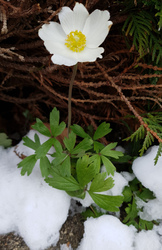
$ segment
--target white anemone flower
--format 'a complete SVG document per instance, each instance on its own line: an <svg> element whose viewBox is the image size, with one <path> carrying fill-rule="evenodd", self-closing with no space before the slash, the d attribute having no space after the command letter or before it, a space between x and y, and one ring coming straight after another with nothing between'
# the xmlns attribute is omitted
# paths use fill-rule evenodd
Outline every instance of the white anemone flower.
<svg viewBox="0 0 162 250"><path fill-rule="evenodd" d="M110 20L110 14L107 10L101 11L97 9L90 14L88 12L84 5L80 3L76 3L74 9L72 10L68 7L63 7L58 15L60 23L54 22L51 21L49 24L44 24L41 28L38 33L40 37L44 42L46 48L51 54L55 54L51 58L52 62L56 64L61 65L71 66L76 64L79 62L94 62L98 58L102 58L102 53L104 52L104 48L98 46L102 44L109 32L112 23Z"/></svg>

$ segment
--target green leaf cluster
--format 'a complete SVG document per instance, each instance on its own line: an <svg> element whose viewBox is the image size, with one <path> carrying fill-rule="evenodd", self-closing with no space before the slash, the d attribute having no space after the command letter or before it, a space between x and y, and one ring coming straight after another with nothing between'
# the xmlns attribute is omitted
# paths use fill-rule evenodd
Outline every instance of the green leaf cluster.
<svg viewBox="0 0 162 250"><path fill-rule="evenodd" d="M133 225L139 230L151 230L156 222L152 221L147 221L140 218L139 213L139 209L137 206L136 201L137 197L141 199L146 202L155 198L152 192L148 189L142 186L142 185L138 180L136 177L134 180L129 183L129 186L126 186L123 191L124 201L126 203L126 207L125 209L126 215L123 220L123 224L124 223L128 225Z"/></svg>
<svg viewBox="0 0 162 250"><path fill-rule="evenodd" d="M100 124L92 137L92 138L86 133L84 131L80 126L75 124L72 126L71 127L72 131L76 133L76 135L77 135L83 138L87 137L92 139L93 143L93 153L91 153L91 160L95 162L94 163L99 172L101 164L105 164L103 165L105 166L108 176L109 174L114 175L114 172L116 169L112 162L111 163L111 159L118 159L123 156L123 153L118 151L112 150L116 147L117 143L111 143L106 146L106 147L101 143L97 141L99 139L111 132L110 124L108 124L105 122L104 122Z"/></svg>
<svg viewBox="0 0 162 250"><path fill-rule="evenodd" d="M114 185L113 179L109 174L114 175L115 167L112 162L112 159L120 159L118 158L124 155L120 152L114 150L114 149L118 143L110 143L109 145L105 146L97 140L111 132L110 124L105 122L101 123L92 136L85 132L83 128L75 124L71 127L71 131L68 136L63 138L63 144L60 143L57 138L64 130L66 126L64 122L60 122L60 115L58 110L55 107L50 114L50 129L46 127L40 119L36 119L36 123L32 127L40 133L47 137L47 140L41 144L38 136L36 133L33 140L27 137L23 137L24 145L34 149L34 154L28 156L17 165L21 170L21 175L30 175L38 159L42 176L49 185L55 188L66 191L71 196L84 199L87 192L98 206L106 210L114 212L119 210L119 206L121 205L123 198L122 196L109 196L102 193L112 188ZM101 173L101 167L103 163L105 165L106 171ZM52 147L54 147L55 151L54 153L49 153ZM77 143L77 135L81 139ZM52 157L50 161L48 155Z"/></svg>
<svg viewBox="0 0 162 250"><path fill-rule="evenodd" d="M26 175L24 174L30 175L38 159L39 161L40 159L40 167L41 173L43 177L48 177L50 172L51 164L48 158L47 159L47 155L50 149L57 144L56 147L57 149L59 141L56 142L56 138L55 137L61 134L67 125L63 122L59 123L60 116L59 115L59 111L55 108L51 111L50 118L50 131L41 120L37 118L35 124L31 127L36 130L43 135L47 136L48 139L42 145L37 134L34 135L34 140L32 140L26 136L27 137L23 137L24 145L34 150L36 152L32 155L28 156L24 159L18 164L18 167L21 168L21 175Z"/></svg>

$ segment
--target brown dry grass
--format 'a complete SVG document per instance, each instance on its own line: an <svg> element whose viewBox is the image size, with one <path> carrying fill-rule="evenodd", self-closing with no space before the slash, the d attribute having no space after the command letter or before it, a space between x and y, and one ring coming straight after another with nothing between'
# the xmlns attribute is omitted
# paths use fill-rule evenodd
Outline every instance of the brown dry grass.
<svg viewBox="0 0 162 250"><path fill-rule="evenodd" d="M38 117L44 120L48 117L49 113L54 106L60 110L61 114L61 119L67 122L67 113L68 89L72 71L71 67L60 66L52 64L48 51L44 48L43 43L38 36L38 31L41 26L51 20L58 21L57 13L62 6L66 6L73 7L75 1L71 0L67 1L61 0L37 0L32 1L26 0L23 1L15 0L8 1L0 0L0 11L1 15L0 30L1 31L0 40L1 45L0 52L0 99L1 105L7 103L12 103L15 112L21 113L27 109L33 117ZM161 80L155 85L151 84L150 79L162 76L157 72L162 70L162 69L152 65L148 65L141 61L138 61L139 57L137 52L128 50L121 29L126 16L116 11L122 7L113 1L99 0L88 0L86 1L80 1L87 7L90 12L96 8L109 10L111 14L111 20L114 22L110 32L103 45L105 49L104 57L96 63L86 63L78 65L78 70L73 89L72 108L72 122L81 124L82 126L92 124L95 128L100 121L112 122L120 129L124 129L122 120L126 121L132 129L136 129L140 122L125 117L133 114L128 102L138 115L146 112L148 104L156 110L162 109L162 84ZM152 74L148 74L148 69L152 70Z"/></svg>

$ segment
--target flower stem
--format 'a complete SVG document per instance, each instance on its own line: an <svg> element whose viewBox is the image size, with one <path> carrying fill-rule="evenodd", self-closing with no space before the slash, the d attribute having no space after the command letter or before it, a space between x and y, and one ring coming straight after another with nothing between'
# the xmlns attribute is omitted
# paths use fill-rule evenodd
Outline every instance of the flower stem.
<svg viewBox="0 0 162 250"><path fill-rule="evenodd" d="M74 65L71 79L69 87L68 103L68 136L70 132L71 120L72 113L71 110L71 104L72 90L73 85L74 81L77 71L77 65L78 64Z"/></svg>

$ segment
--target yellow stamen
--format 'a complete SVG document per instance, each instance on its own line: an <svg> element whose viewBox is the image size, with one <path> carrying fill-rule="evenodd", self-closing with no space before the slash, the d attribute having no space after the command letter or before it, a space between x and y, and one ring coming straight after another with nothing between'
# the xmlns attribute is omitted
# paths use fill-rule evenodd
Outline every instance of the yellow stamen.
<svg viewBox="0 0 162 250"><path fill-rule="evenodd" d="M77 30L70 32L65 41L66 41L65 44L68 48L74 52L81 52L86 46L86 39L85 35L80 31Z"/></svg>

